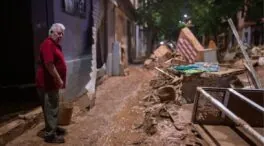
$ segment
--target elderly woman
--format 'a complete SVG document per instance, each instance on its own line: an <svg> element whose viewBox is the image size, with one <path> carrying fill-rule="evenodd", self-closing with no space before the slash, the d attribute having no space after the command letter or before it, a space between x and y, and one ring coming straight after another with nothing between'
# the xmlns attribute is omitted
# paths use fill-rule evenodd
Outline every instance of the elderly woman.
<svg viewBox="0 0 264 146"><path fill-rule="evenodd" d="M63 36L65 28L63 24L56 23L51 26L49 32L49 36L43 42L40 47L39 59L39 63L36 76L36 82L38 93L42 103L42 107L44 115L45 123L45 136L44 138L46 142L51 143L64 143L63 135L67 132L63 129L58 127L57 120L58 122L58 112L59 90L65 88L66 74L66 65L64 57L61 46L59 44Z"/></svg>

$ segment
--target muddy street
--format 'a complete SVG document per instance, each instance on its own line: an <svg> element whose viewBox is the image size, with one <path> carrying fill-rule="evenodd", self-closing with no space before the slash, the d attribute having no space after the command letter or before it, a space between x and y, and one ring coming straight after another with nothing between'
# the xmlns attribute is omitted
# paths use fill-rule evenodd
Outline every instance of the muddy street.
<svg viewBox="0 0 264 146"><path fill-rule="evenodd" d="M140 98L144 95L144 89L146 89L149 81L150 81L154 74L153 72L145 70L139 67L129 67L129 76L119 77L112 77L105 80L97 89L97 91L95 107L88 112L82 113L72 119L72 124L66 127L69 133L66 137L66 141L65 145L96 145L100 146L105 145L127 145L140 142L142 140L144 140L144 133L142 132L134 131L133 128L134 124L142 122L143 114L143 109L139 106L139 102ZM28 145L26 146L33 145L47 145L41 137L37 136L39 132L43 129L44 125L43 122L33 129L28 131L18 138L7 145Z"/></svg>
<svg viewBox="0 0 264 146"><path fill-rule="evenodd" d="M47 0L40 1L32 0L21 1L10 0L3 6L9 6L4 11L4 37L8 43L7 48L2 50L0 84L0 146L43 146L57 144L69 146L75 145L96 146L264 146L264 10L264 0L244 0L228 1L206 0Z"/></svg>
<svg viewBox="0 0 264 146"><path fill-rule="evenodd" d="M88 96L84 95L73 103L73 114L70 124L64 127L68 132L65 138L66 142L62 145L113 146L162 146L198 146L221 145L226 146L239 145L244 146L253 145L257 145L262 142L261 135L263 135L263 107L257 106L259 112L241 99L245 98L255 106L253 102L260 105L263 101L263 90L256 90L251 87L253 81L248 78L248 73L240 66L231 67L235 64L244 61L240 60L234 63L227 62L224 64L203 62L187 63L183 56L177 52L172 50L165 46L161 46L153 52L150 58L146 59L143 65L128 65L123 71L122 75L116 76L109 76L105 74L99 77L97 81L95 100L95 105L91 107L88 104ZM49 145L43 141L44 124L43 122L26 130L22 131L22 135L9 142L7 146L14 146L19 145L24 146ZM250 133L243 125L247 125L247 121L256 135L252 137L246 135ZM263 75L263 67L259 65L256 69L257 73ZM10 140L8 133L3 136L6 140ZM11 136L17 132L13 130ZM230 115L229 110L235 113ZM243 120L239 119L241 116Z"/></svg>
<svg viewBox="0 0 264 146"><path fill-rule="evenodd" d="M157 72L145 70L145 69L139 66L134 66L129 68L129 75L122 77L115 77L107 78L102 84L98 86L95 107L88 111L83 111L73 117L70 125L65 127L69 132L65 138L67 142L63 145L78 145L101 146L132 145L167 145L194 144L194 142L187 140L194 139L190 137L191 136L195 137L195 131L190 124L191 120L191 113L193 104L187 104L182 106L178 106L174 104L168 104L168 107L177 115L174 120L176 123L173 123L170 118L166 117L166 113L162 116L156 115L157 120L154 127L153 126L146 117L147 110L156 110L163 105L157 103L152 106L148 105L143 98L150 93L150 82L155 76ZM24 133L24 134L8 144L8 146L23 145L27 146L42 145L47 145L41 137L41 131L44 127L44 123L41 123L34 128ZM154 132L150 133L151 128L155 128ZM204 141L199 143L200 144L206 145ZM175 128L175 124L179 126ZM188 132L190 136L188 138Z"/></svg>
<svg viewBox="0 0 264 146"><path fill-rule="evenodd" d="M65 137L66 141L63 145L112 146L117 146L121 145L128 146L179 146L183 145L198 146L205 146L218 144L223 145L231 145L236 144L248 146L254 143L248 139L241 138L237 131L228 126L218 125L206 125L200 126L192 122L194 103L188 103L188 99L182 96L191 95L185 88L191 89L194 85L189 83L185 78L175 76L174 79L156 70L148 70L142 66L130 66L127 71L126 76L112 77L104 77L103 82L97 87L95 105L91 110L80 105L85 105L85 97L81 97L74 105L73 116L70 125L63 127L67 129L68 133ZM7 144L9 146L13 146L22 145L20 146L51 145L44 142L43 137L43 133L44 123L42 122ZM207 120L216 122L221 120L219 119L220 111L215 108L211 103L201 97L200 101L197 105L198 107L196 120L202 122ZM215 97L219 97L225 95L218 93L212 93ZM217 140L212 142L209 135L213 136ZM200 80L200 78L192 79L194 83ZM204 85L212 83L205 80ZM260 118L252 119L258 121ZM262 133L261 129L256 129ZM237 140L233 141L234 137Z"/></svg>

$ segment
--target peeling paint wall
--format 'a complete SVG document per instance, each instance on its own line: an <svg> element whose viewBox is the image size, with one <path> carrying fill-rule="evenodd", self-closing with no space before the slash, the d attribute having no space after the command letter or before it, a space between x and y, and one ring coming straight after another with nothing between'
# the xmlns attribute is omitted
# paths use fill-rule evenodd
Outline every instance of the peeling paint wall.
<svg viewBox="0 0 264 146"><path fill-rule="evenodd" d="M115 24L115 40L119 42L120 43L121 51L122 52L124 52L120 54L123 56L121 58L122 64L123 62L126 67L128 64L128 48L129 50L128 41L128 36L127 23L128 19L124 12L118 8L116 8L115 19L116 23Z"/></svg>
<svg viewBox="0 0 264 146"><path fill-rule="evenodd" d="M95 94L95 89L96 91L95 84L96 86L97 69L96 59L96 55L97 33L99 28L101 23L102 23L103 19L103 15L104 15L102 8L103 0L93 0L93 8L92 15L94 22L92 30L92 36L94 41L92 47L92 68L91 66L92 72L91 70L90 76L91 80L89 82L86 86L86 90L87 89L89 94Z"/></svg>

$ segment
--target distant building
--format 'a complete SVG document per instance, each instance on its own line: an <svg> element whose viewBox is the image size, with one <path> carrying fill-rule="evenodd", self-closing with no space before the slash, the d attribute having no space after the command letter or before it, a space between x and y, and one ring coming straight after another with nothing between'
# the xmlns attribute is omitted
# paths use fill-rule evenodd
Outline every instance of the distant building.
<svg viewBox="0 0 264 146"><path fill-rule="evenodd" d="M264 1L260 1L256 6L252 8L248 8L246 5L243 10L239 11L237 14L237 27L239 31L241 39L242 39L243 43L245 43L249 45L259 45L264 44Z"/></svg>

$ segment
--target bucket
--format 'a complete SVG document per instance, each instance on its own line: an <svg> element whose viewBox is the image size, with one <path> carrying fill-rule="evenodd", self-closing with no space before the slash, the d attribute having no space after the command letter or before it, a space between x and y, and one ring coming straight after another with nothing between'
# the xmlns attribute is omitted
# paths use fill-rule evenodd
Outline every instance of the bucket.
<svg viewBox="0 0 264 146"><path fill-rule="evenodd" d="M73 110L73 103L69 101L60 101L58 120L58 125L69 125L71 121Z"/></svg>
<svg viewBox="0 0 264 146"><path fill-rule="evenodd" d="M160 99L161 102L171 101L175 100L175 94L176 96L175 89L172 87L174 86L165 86L160 88L156 91L156 95L158 95Z"/></svg>

